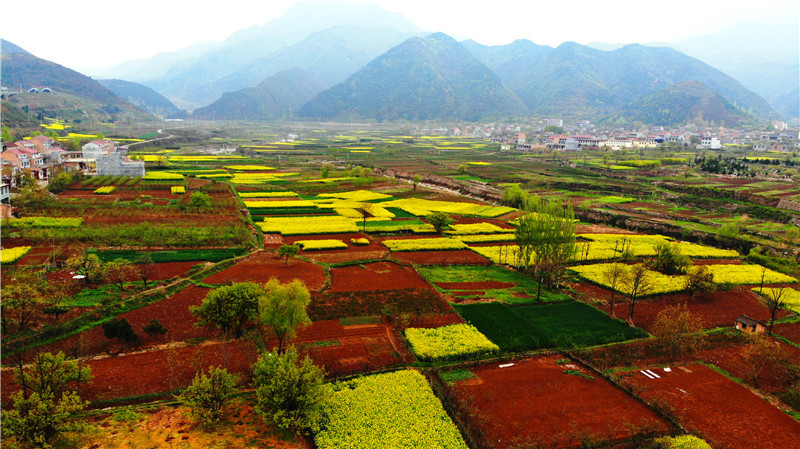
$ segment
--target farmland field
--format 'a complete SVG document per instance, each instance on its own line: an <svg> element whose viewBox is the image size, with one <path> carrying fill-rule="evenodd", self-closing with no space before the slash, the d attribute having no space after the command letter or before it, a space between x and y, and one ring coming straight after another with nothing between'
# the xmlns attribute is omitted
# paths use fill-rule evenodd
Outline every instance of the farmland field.
<svg viewBox="0 0 800 449"><path fill-rule="evenodd" d="M796 447L796 435L800 434L800 424L771 404L740 385L704 365L690 365L672 368L667 373L662 369L653 369L659 376L655 379L635 371L624 381L642 388L642 395L652 400L658 399L674 409L679 422L689 430L698 434L713 445L743 449L755 447L770 449Z"/></svg>
<svg viewBox="0 0 800 449"><path fill-rule="evenodd" d="M642 337L646 334L638 328L631 328L619 321L612 320L601 312L584 304L575 302L541 305L532 305L509 307L503 304L494 302L475 304L453 305L457 312L469 323L474 325L493 342L505 351L558 347L588 346Z"/></svg>
<svg viewBox="0 0 800 449"><path fill-rule="evenodd" d="M212 435L223 445L278 447L649 447L654 437L677 434L665 416L721 447L791 447L797 422L779 410L798 410L796 370L800 357L800 326L798 322L800 190L796 183L796 155L755 154L745 149L704 152L671 144L657 148L607 149L563 152L547 148L547 135L529 150L506 149L491 138L448 137L444 130L389 130L376 123L344 125L317 121L274 125L208 123L203 132L187 121L175 143L132 146L129 154L147 164L144 178L104 175L78 176L57 192L34 196L13 188L11 218L2 220L3 351L2 402L4 413L17 386L12 373L39 351L62 352L92 368L93 383L79 386L81 396L91 402L94 431L84 440L99 448L127 437L153 447L208 446ZM325 380L334 392L326 408L329 425L288 436L253 415L252 362L279 343L278 329L263 322L267 295L249 299L240 339L224 332L233 307L218 308L217 323L201 326L193 311L212 291L246 281L262 286L273 278L284 284L299 279L308 290L307 323L283 339L325 370ZM121 405L168 399L214 365L242 375L241 388L219 427L205 431L177 406L152 403L152 416L117 420ZM769 325L771 314L765 301L784 287L788 303L775 313L774 336L750 337L730 328L741 314ZM571 218L552 225L570 235L554 237L544 227L526 236L525 209L549 200L559 207L527 216L534 220L563 212ZM626 323L635 265L646 267L646 287L638 291L631 326ZM102 324L125 319L137 336L127 342L108 335ZM664 322L675 324L683 351L672 353L664 335ZM674 368L659 378L641 378L632 367ZM757 395L700 364L710 364L751 385ZM737 168L709 173L708 163L728 159ZM472 130L477 135L499 137L506 124ZM621 269L612 294L609 267ZM155 129L137 129L135 135L159 135ZM687 284L690 274L711 274ZM165 422L173 429L152 430Z"/></svg>
<svg viewBox="0 0 800 449"><path fill-rule="evenodd" d="M592 376L586 368L573 361L556 355L519 360L499 365L495 363L475 366L468 370L475 377L455 382L451 388L463 413L474 419L482 442L498 448L521 447L570 447L580 439L617 442L629 438L637 432L667 433L671 426L648 409L602 378ZM527 387L531 383L536 385L535 391Z"/></svg>

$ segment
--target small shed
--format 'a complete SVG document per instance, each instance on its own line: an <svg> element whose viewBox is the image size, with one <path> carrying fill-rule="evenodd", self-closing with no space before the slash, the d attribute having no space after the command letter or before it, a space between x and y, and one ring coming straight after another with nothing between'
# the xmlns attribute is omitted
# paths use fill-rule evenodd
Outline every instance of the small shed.
<svg viewBox="0 0 800 449"><path fill-rule="evenodd" d="M735 320L734 327L747 333L762 333L766 331L766 326L762 323L756 320L745 315L741 315Z"/></svg>

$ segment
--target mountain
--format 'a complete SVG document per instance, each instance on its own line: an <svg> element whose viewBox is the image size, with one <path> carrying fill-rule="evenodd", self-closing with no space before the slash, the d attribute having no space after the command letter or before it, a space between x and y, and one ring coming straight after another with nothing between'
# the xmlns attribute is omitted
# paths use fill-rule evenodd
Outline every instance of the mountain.
<svg viewBox="0 0 800 449"><path fill-rule="evenodd" d="M187 114L179 109L166 98L149 87L136 83L122 80L112 79L105 80L98 80L98 82L109 89L117 95L125 99L132 104L137 106L152 114L167 118L182 118Z"/></svg>
<svg viewBox="0 0 800 449"><path fill-rule="evenodd" d="M111 121L121 119L153 119L145 111L131 104L94 80L73 70L37 57L6 41L1 41L0 45L3 51L1 58L2 68L0 75L0 84L11 89L21 87L23 92L8 96L8 101L17 107L30 112L50 117L58 116L72 120L94 120ZM53 93L28 93L29 88L45 88L51 89Z"/></svg>
<svg viewBox="0 0 800 449"><path fill-rule="evenodd" d="M222 42L199 42L176 51L160 53L148 59L140 59L127 61L112 67L97 71L92 74L99 78L114 79L122 79L137 82L142 82L161 78L165 76L172 70L179 70L178 67L193 64L197 58L216 50L221 46Z"/></svg>
<svg viewBox="0 0 800 449"><path fill-rule="evenodd" d="M786 18L776 17L768 22L753 21L748 23L725 28L712 33L692 37L676 43L675 48L691 56L698 58L733 77L749 89L766 99L781 114L786 117L800 117L800 112L797 107L798 99L790 94L793 90L796 94L800 81L800 40L798 36L797 13L796 8L792 17Z"/></svg>
<svg viewBox="0 0 800 449"><path fill-rule="evenodd" d="M187 92L183 99L198 104L207 104L219 98L222 92L228 92L256 85L267 76L292 68L297 67L312 75L313 79L325 89L342 81L376 57L409 38L413 34L388 28L370 29L357 26L342 25L313 33L298 43L285 47L265 58L257 60L226 77L214 81Z"/></svg>
<svg viewBox="0 0 800 449"><path fill-rule="evenodd" d="M305 72L297 67L281 72L266 79L256 86L225 94L218 100L208 106L195 110L190 118L204 120L245 120L260 121L291 118L297 109L323 89Z"/></svg>
<svg viewBox="0 0 800 449"><path fill-rule="evenodd" d="M404 33L418 33L417 27L398 13L389 12L370 4L360 5L328 2L310 3L295 3L285 14L259 27L254 27L236 32L214 49L178 63L164 62L169 68L163 76L146 80L145 84L163 94L179 107L193 109L204 104L192 97L198 88L235 74L244 69L272 56L281 49L299 42L315 32L338 26L357 26L368 29L390 29ZM252 83L256 82L274 73L259 73ZM216 92L216 96L207 101L214 101L225 89ZM234 89L248 86L227 86ZM295 63L288 67L303 65ZM278 70L288 68L282 65ZM130 77L119 76L125 80Z"/></svg>
<svg viewBox="0 0 800 449"><path fill-rule="evenodd" d="M12 54L16 53L27 54L29 55L30 53L13 43L3 39L0 39L0 54Z"/></svg>
<svg viewBox="0 0 800 449"><path fill-rule="evenodd" d="M767 118L774 111L765 100L742 86L736 80L703 62L670 48L629 45L610 51L603 51L569 41L553 49L521 41L503 46L472 46L475 55L497 73L501 78L522 100L534 115L607 116L635 99L684 81L700 82L718 92L736 106L759 118Z"/></svg>
<svg viewBox="0 0 800 449"><path fill-rule="evenodd" d="M786 18L774 17L768 23L754 20L708 33L691 37L674 43L662 42L643 44L649 47L670 47L706 63L730 76L747 88L768 101L777 112L788 118L800 116L798 107L797 88L800 84L800 42L796 14L788 13ZM586 45L604 51L609 51L624 47L624 44L593 42Z"/></svg>
<svg viewBox="0 0 800 449"><path fill-rule="evenodd" d="M476 120L482 118L520 116L527 112L521 101L508 89L494 73L476 59L456 41L442 33L435 33L422 38L414 37L395 47L377 58L343 82L321 93L301 108L298 115L314 118L342 118L357 116L382 120L415 120L433 118L464 120Z"/></svg>
<svg viewBox="0 0 800 449"><path fill-rule="evenodd" d="M706 122L711 122L728 127L735 127L744 122L752 119L737 108L716 91L701 83L695 82L682 82L647 95L624 106L616 113L614 118L621 117L628 121L640 121L650 124L667 126L688 121L699 123Z"/></svg>

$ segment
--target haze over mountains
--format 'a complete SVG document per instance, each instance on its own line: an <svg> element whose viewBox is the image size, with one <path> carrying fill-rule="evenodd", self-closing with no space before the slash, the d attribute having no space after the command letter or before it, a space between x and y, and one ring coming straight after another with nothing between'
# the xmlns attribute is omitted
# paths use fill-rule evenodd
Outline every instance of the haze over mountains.
<svg viewBox="0 0 800 449"><path fill-rule="evenodd" d="M189 118L228 120L269 120L285 118L350 119L355 117L380 120L440 118L462 120L499 119L532 115L650 122L657 119L674 123L690 120L713 120L718 123L743 123L751 120L798 116L796 69L774 69L766 52L760 69L711 50L734 40L728 30L681 43L693 55L704 55L715 67L672 48L635 45L593 44L589 46L568 42L553 48L522 39L506 45L486 46L470 40L459 43L443 33L424 33L405 17L372 5L329 3L295 3L286 14L263 25L236 32L223 42L196 44L179 51L160 54L150 59L125 62L101 74L118 80L102 82L120 96L152 113L167 117L181 117L181 112L163 99L194 113ZM655 101L668 101L661 114L638 109ZM771 68L764 83L756 83L760 73ZM737 79L715 68L726 64ZM743 86L740 80L763 86L757 90ZM774 44L773 54L784 54L787 49Z"/></svg>

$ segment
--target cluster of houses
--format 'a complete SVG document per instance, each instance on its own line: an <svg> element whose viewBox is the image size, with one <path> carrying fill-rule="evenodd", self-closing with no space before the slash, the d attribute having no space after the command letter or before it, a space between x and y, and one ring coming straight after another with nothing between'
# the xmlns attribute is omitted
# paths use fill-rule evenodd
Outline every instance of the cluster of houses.
<svg viewBox="0 0 800 449"><path fill-rule="evenodd" d="M29 173L34 180L46 182L55 167L62 167L66 172L81 171L87 174L108 175L121 175L137 177L144 177L145 170L143 161L131 161L126 155L126 149L107 139L97 139L83 145L81 151L69 151L62 148L59 141L44 135L39 135L27 139L14 142L2 142L2 151L0 155L2 165L0 189L0 202L8 203L10 188L16 188L21 173Z"/></svg>
<svg viewBox="0 0 800 449"><path fill-rule="evenodd" d="M769 132L761 131L726 130L697 132L684 130L665 131L660 127L651 128L648 132L613 132L603 130L574 127L573 134L557 134L539 129L533 130L534 135L529 137L518 127L492 132L491 140L502 145L501 149L513 149L525 151L534 150L554 150L577 151L584 149L609 149L614 150L648 148L653 148L665 143L675 143L702 150L718 150L728 146L749 146L755 151L770 151L793 152L800 150L800 134L797 130L783 129ZM463 130L454 128L452 135L463 135Z"/></svg>

